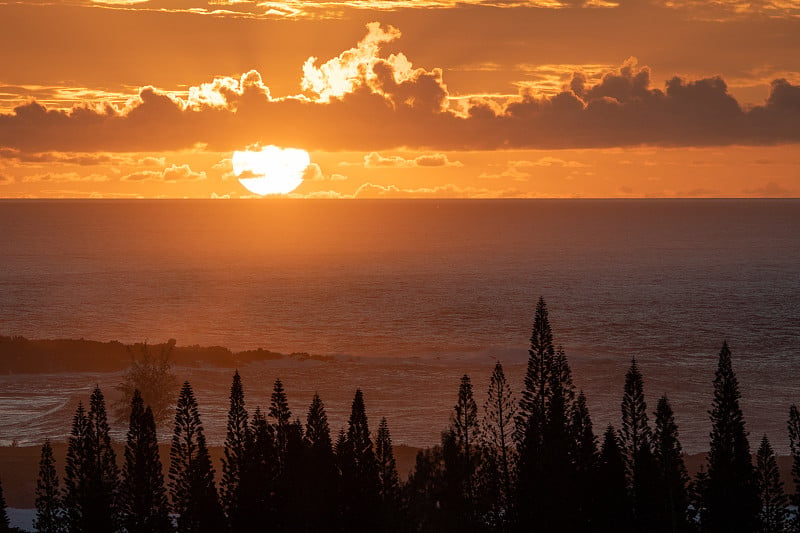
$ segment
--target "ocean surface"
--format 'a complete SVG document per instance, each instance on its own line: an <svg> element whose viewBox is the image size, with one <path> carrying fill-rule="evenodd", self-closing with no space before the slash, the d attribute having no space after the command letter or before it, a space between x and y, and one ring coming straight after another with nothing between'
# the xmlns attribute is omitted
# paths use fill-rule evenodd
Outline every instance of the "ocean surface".
<svg viewBox="0 0 800 533"><path fill-rule="evenodd" d="M502 361L516 393L521 386L535 304L541 294L547 301L556 344L564 346L577 387L586 391L597 434L609 423L618 424L624 374L633 356L639 363L651 412L662 393L672 400L685 450L696 453L707 448L712 381L720 345L726 339L732 350L752 447L765 431L779 452L787 449L786 420L790 403L800 403L800 200L655 200L153 201L58 201L0 200L0 334L29 337L161 342L174 337L180 344L222 345L237 350L261 347L286 353L298 351L337 356L334 362L278 360L241 367L249 407L266 406L274 378L283 378L294 413L302 418L316 390L326 403L334 432L345 423L355 386L363 389L373 430L386 415L396 444L433 445L448 422L462 373L471 374L478 404L483 402L494 361ZM44 437L62 438L68 433L73 407L98 382L111 398L120 374L0 375L0 443L40 444ZM222 442L231 369L177 368L178 378L191 380L199 398L201 415L213 442Z"/></svg>

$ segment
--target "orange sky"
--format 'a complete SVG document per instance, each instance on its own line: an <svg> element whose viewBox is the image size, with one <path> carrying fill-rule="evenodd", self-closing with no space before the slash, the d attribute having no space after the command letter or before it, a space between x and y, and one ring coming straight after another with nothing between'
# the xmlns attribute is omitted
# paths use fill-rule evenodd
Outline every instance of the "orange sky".
<svg viewBox="0 0 800 533"><path fill-rule="evenodd" d="M349 2L274 2L175 0L119 1L59 0L0 4L0 197L240 197L249 195L232 173L232 151L270 145L307 149L312 161L293 197L800 197L800 5L796 0L536 1L357 0Z"/></svg>

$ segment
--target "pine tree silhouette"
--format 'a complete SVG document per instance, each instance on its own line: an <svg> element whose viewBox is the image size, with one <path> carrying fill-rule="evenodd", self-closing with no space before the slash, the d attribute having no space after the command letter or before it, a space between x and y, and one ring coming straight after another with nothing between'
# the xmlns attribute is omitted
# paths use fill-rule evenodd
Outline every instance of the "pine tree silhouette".
<svg viewBox="0 0 800 533"><path fill-rule="evenodd" d="M326 453L330 451L332 454L332 442L328 420L324 405L319 395L315 393L310 404L307 415L307 422L305 434L305 439L310 449L318 449Z"/></svg>
<svg viewBox="0 0 800 533"><path fill-rule="evenodd" d="M651 433L648 422L647 407L643 390L643 377L634 358L626 375L624 389L624 394L621 406L622 418L622 427L620 433L620 437L623 455L625 459L627 477L629 486L633 486L633 480L636 469L636 460L642 447L650 447Z"/></svg>
<svg viewBox="0 0 800 533"><path fill-rule="evenodd" d="M226 524L214 481L214 471L208 451L196 401L191 387L188 381L183 384L177 403L174 430L170 452L169 487L173 511L177 516L177 529L179 533L216 533L225 530Z"/></svg>
<svg viewBox="0 0 800 533"><path fill-rule="evenodd" d="M555 355L555 351L546 303L542 297L538 300L530 342L529 355L523 389L519 404L519 411L516 418L515 437L519 446L536 446L543 427L550 396L549 386L551 382L552 362Z"/></svg>
<svg viewBox="0 0 800 533"><path fill-rule="evenodd" d="M85 515L90 509L86 501L92 496L89 490L89 472L87 466L90 454L89 422L83 404L79 401L74 417L68 444L65 468L64 491L63 501L65 512L65 529L70 532L86 531L85 522Z"/></svg>
<svg viewBox="0 0 800 533"><path fill-rule="evenodd" d="M725 341L719 355L719 362L714 381L714 393L710 416L712 425L710 447L708 457L708 475L707 492L704 498L707 511L703 526L710 532L752 532L758 529L759 500L754 477L754 472L743 414L739 405L740 394L737 379L732 367L730 349Z"/></svg>
<svg viewBox="0 0 800 533"><path fill-rule="evenodd" d="M135 389L131 402L129 427L124 454L125 459L120 490L120 507L121 521L127 533L165 533L172 530L161 462L159 452L154 416L149 406L145 410L141 395Z"/></svg>
<svg viewBox="0 0 800 533"><path fill-rule="evenodd" d="M627 495L624 457L619 444L617 433L610 424L605 432L598 462L597 479L595 486L595 494L594 531L615 532L624 533L632 530L629 500Z"/></svg>
<svg viewBox="0 0 800 533"><path fill-rule="evenodd" d="M399 480L390 431L388 425L387 419L383 417L380 422L376 440L376 458L378 466L379 488L379 493L384 504L395 505L399 494Z"/></svg>
<svg viewBox="0 0 800 533"><path fill-rule="evenodd" d="M577 476L574 460L574 443L571 424L571 418L574 407L574 387L572 383L571 374L563 349L559 346L554 357L549 388L551 392L549 407L544 423L541 472L541 491L537 499L541 528L545 531L575 530L579 516L574 512L575 480Z"/></svg>
<svg viewBox="0 0 800 533"><path fill-rule="evenodd" d="M226 440L224 444L223 471L220 487L221 502L226 513L233 532L246 531L252 527L251 519L242 507L243 499L248 497L242 491L241 479L243 473L249 466L248 462L251 437L249 423L249 417L245 405L244 393L240 375L237 369L233 377L230 392L230 405L228 415Z"/></svg>
<svg viewBox="0 0 800 533"><path fill-rule="evenodd" d="M403 524L400 509L400 484L390 431L387 420L384 416L379 425L376 440L376 459L378 468L379 488L379 494L381 502L381 530L386 532L395 531L400 531Z"/></svg>
<svg viewBox="0 0 800 533"><path fill-rule="evenodd" d="M455 438L455 443L458 449L460 468L463 473L463 495L468 510L472 510L475 497L475 487L478 453L476 448L479 441L479 426L476 401L474 399L470 377L466 374L461 377L459 388L457 402L454 408L452 425Z"/></svg>
<svg viewBox="0 0 800 533"><path fill-rule="evenodd" d="M306 459L300 476L303 483L303 491L306 495L306 499L315 504L306 506L298 526L299 531L315 532L334 531L338 527L336 511L337 507L338 471L333 450L328 420L324 405L319 395L315 393L307 413L307 423L304 437Z"/></svg>
<svg viewBox="0 0 800 533"><path fill-rule="evenodd" d="M590 532L594 521L594 504L596 487L594 485L598 463L598 455L597 438L594 434L592 423L584 393L580 391L572 415L571 425L572 449L575 476L573 494L573 505L574 521L577 525L576 529Z"/></svg>
<svg viewBox="0 0 800 533"><path fill-rule="evenodd" d="M10 523L9 518L7 512L7 507L6 502L3 491L2 480L0 480L0 532L6 532L10 531Z"/></svg>
<svg viewBox="0 0 800 533"><path fill-rule="evenodd" d="M688 475L683 458L682 448L678 436L678 431L672 408L666 396L662 396L659 400L655 414L655 429L653 437L655 461L658 467L660 491L659 499L662 503L661 510L658 516L658 526L660 530L672 532L686 531L690 528L687 519L688 495L687 491Z"/></svg>
<svg viewBox="0 0 800 533"><path fill-rule="evenodd" d="M91 396L88 417L90 435L93 440L90 447L94 454L92 459L93 483L93 501L92 520L98 531L114 531L119 525L118 493L120 473L116 461L116 454L112 446L104 396L97 385Z"/></svg>
<svg viewBox="0 0 800 533"><path fill-rule="evenodd" d="M275 379L268 415L273 420L271 424L275 448L274 463L274 493L272 499L275 511L272 527L277 531L291 531L297 527L298 515L302 513L300 509L298 500L302 489L302 479L303 435L302 426L299 420L292 422L292 414L289 407L288 398L280 379Z"/></svg>
<svg viewBox="0 0 800 533"><path fill-rule="evenodd" d="M505 529L508 521L514 480L516 451L513 445L514 420L517 408L511 389L506 380L502 365L498 360L491 375L486 401L484 405L484 415L482 427L482 445L486 452L485 464L483 469L484 475L482 482L486 489L481 492L494 495L489 506L499 529Z"/></svg>
<svg viewBox="0 0 800 533"><path fill-rule="evenodd" d="M647 408L643 388L643 377L634 358L626 375L623 399L621 404L622 422L620 437L622 451L626 464L626 477L632 504L633 520L637 528L648 531L654 529L660 506L660 496L658 492L658 477L656 463L652 448L652 434L648 423Z"/></svg>
<svg viewBox="0 0 800 533"><path fill-rule="evenodd" d="M66 465L64 504L66 511L66 528L70 531L79 531L88 533L116 531L119 525L118 495L119 471L116 462L116 456L111 444L104 398L99 387L95 387L90 398L90 407L88 415L80 402L77 408L69 441Z"/></svg>
<svg viewBox="0 0 800 533"><path fill-rule="evenodd" d="M346 435L336 448L342 478L341 487L341 524L343 529L353 533L375 531L379 529L379 488L378 467L370 434L362 390L357 388L352 404Z"/></svg>
<svg viewBox="0 0 800 533"><path fill-rule="evenodd" d="M791 473L794 486L794 492L791 497L790 501L795 508L794 516L791 525L793 531L800 532L800 411L795 404L790 406L788 423L789 443L792 462Z"/></svg>
<svg viewBox="0 0 800 533"><path fill-rule="evenodd" d="M528 530L538 526L548 530L547 520L542 514L547 512L548 487L547 482L542 479L545 475L546 463L545 434L552 395L553 362L555 357L555 349L546 304L541 296L537 304L530 342L529 355L523 389L515 422L515 437L518 453L515 511L517 525L520 530Z"/></svg>
<svg viewBox="0 0 800 533"><path fill-rule="evenodd" d="M252 418L250 432L252 436L251 447L248 453L250 466L242 474L243 496L247 497L246 504L242 505L253 512L255 527L277 523L276 479L278 475L277 464L277 452L274 435L274 429L267 421L261 409L257 407Z"/></svg>
<svg viewBox="0 0 800 533"><path fill-rule="evenodd" d="M761 533L781 533L785 531L787 524L787 513L788 499L783 488L783 483L780 479L776 456L766 435L764 435L757 453L757 484L761 505L760 519L761 523Z"/></svg>
<svg viewBox="0 0 800 533"><path fill-rule="evenodd" d="M37 532L44 533L63 533L63 512L58 480L53 450L48 438L42 446L39 467L39 473L35 493L36 516L33 525Z"/></svg>
<svg viewBox="0 0 800 533"><path fill-rule="evenodd" d="M451 520L447 520L444 515L445 494L443 449L439 446L435 446L431 448L421 450L417 453L414 470L410 475L406 484L402 488L412 526L414 531L427 532L452 531L448 527Z"/></svg>
<svg viewBox="0 0 800 533"><path fill-rule="evenodd" d="M291 412L289 408L288 399L282 383L280 379L276 379L274 384L268 416L274 420L273 424L275 431L276 444L278 452L279 468L283 468L285 463L288 443L288 433L291 422Z"/></svg>
<svg viewBox="0 0 800 533"><path fill-rule="evenodd" d="M283 495L283 526L285 531L295 531L298 524L303 523L307 515L306 510L308 505L306 492L307 484L305 480L307 452L304 442L303 427L298 418L288 426L287 441L286 467L279 479L278 492Z"/></svg>

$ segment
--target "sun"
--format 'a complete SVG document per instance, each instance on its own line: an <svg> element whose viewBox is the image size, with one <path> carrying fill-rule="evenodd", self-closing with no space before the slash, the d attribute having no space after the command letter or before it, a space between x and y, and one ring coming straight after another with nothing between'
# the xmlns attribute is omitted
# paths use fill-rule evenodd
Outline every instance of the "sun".
<svg viewBox="0 0 800 533"><path fill-rule="evenodd" d="M275 146L267 146L259 150L234 151L232 158L233 171L241 183L247 190L261 196L287 194L293 191L302 183L304 172L310 163L310 156L305 150L293 148L282 148Z"/></svg>

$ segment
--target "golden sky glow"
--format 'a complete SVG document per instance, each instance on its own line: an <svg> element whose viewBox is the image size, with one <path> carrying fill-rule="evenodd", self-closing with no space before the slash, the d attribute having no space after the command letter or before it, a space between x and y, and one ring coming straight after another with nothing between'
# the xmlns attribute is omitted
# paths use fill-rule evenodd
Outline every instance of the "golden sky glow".
<svg viewBox="0 0 800 533"><path fill-rule="evenodd" d="M787 1L504 2L394 1L371 2L121 1L111 2L7 3L0 5L0 193L0 197L235 197L278 192L300 197L796 197L800 195L800 4ZM289 163L282 156L294 153L309 157ZM290 146L301 152L280 152Z"/></svg>

